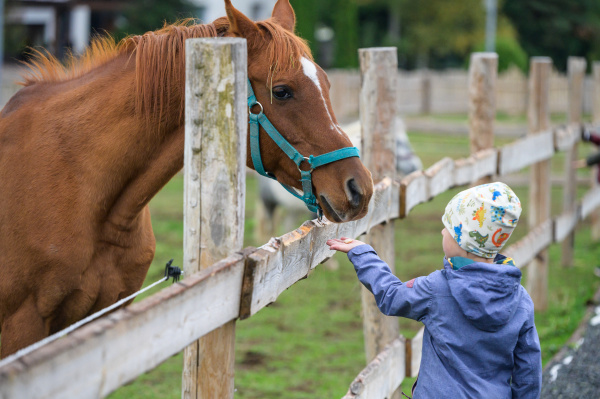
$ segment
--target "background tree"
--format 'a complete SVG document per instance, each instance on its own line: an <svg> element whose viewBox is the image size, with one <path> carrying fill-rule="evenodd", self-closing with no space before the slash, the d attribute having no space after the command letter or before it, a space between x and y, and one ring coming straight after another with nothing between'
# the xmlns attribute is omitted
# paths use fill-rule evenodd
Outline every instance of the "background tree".
<svg viewBox="0 0 600 399"><path fill-rule="evenodd" d="M476 45L484 40L485 16L485 11L482 0L463 0L459 2L448 2L444 0L428 0L420 3L416 6L414 1L408 0L399 0L399 10L402 24L400 47L408 54L408 66L427 67L437 68L441 67L462 66L464 60L474 49Z"/></svg>
<svg viewBox="0 0 600 399"><path fill-rule="evenodd" d="M114 35L119 38L132 34L140 34L161 28L165 22L172 23L180 19L196 17L197 7L186 0L137 0L129 3L123 11L122 16L123 17Z"/></svg>
<svg viewBox="0 0 600 399"><path fill-rule="evenodd" d="M600 57L600 0L505 0L502 10L508 17L517 30L520 43L529 56L548 56L552 58L555 66L560 70L565 70L568 56L578 56L587 57L589 62L594 57Z"/></svg>
<svg viewBox="0 0 600 399"><path fill-rule="evenodd" d="M358 21L358 8L356 0L340 0L328 1L306 0L290 0L294 8L297 20L296 29L297 34L308 41L317 62L324 67L331 67L346 68L358 66ZM331 39L323 41L316 32L320 29L333 30L333 35Z"/></svg>

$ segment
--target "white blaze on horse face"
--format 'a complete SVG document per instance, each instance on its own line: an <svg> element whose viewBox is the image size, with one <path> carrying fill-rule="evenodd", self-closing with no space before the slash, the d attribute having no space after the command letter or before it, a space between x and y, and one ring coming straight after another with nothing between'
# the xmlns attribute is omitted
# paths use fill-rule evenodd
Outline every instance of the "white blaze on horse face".
<svg viewBox="0 0 600 399"><path fill-rule="evenodd" d="M311 79L318 89L320 94L326 111L330 119L331 124L330 126L331 130L337 131L340 135L345 135L344 133L336 123L334 123L333 118L330 112L325 99L323 93L320 82L318 77L316 65L311 61L305 57L303 57L300 59L304 74Z"/></svg>

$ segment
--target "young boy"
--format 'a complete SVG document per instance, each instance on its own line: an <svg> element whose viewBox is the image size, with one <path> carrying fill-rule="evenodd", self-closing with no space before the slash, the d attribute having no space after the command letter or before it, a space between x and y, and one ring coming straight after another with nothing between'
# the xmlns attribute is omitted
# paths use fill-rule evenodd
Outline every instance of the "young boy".
<svg viewBox="0 0 600 399"><path fill-rule="evenodd" d="M345 238L327 240L330 249L347 253L362 284L374 294L378 307L384 314L405 317L420 321L425 325L421 365L417 383L413 391L415 398L538 398L541 390L541 356L539 340L534 322L534 307L531 299L520 283L522 274L510 258L498 254L517 224L521 211L520 200L506 184L497 182L479 186L460 192L447 205L443 216L442 245L445 256L443 269L404 283L392 274L388 266L377 255L373 248L359 241Z"/></svg>

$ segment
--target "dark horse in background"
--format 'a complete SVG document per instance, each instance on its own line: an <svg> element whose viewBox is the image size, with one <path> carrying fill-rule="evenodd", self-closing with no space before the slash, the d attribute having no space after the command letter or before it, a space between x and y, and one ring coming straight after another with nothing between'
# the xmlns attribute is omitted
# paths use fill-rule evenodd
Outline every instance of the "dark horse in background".
<svg viewBox="0 0 600 399"><path fill-rule="evenodd" d="M248 52L248 73L258 100L263 104L265 114L293 146L303 154L319 155L352 145L336 121L329 99L329 82L323 70L314 63L307 44L294 34L295 16L288 0L277 0L270 20L252 22L225 0L227 16L205 25L176 24L116 43L109 37L96 39L84 55L70 60L65 67L51 56L40 54L32 61L22 89L9 101L0 114L0 304L1 356L5 357L133 293L141 287L154 254L155 244L148 205L149 201L183 166L184 130L184 43L189 37L246 37ZM339 222L359 219L366 214L373 187L370 173L355 156L316 169L313 174L313 190L328 219ZM301 189L299 172L296 166L261 129L260 136L264 167L283 183ZM252 167L249 150L247 164Z"/></svg>

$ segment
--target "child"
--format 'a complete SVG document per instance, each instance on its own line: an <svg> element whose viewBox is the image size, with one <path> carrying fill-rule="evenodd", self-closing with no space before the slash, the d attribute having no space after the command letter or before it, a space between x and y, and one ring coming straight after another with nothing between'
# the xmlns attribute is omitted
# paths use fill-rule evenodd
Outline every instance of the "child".
<svg viewBox="0 0 600 399"><path fill-rule="evenodd" d="M506 184L497 182L478 186L461 192L448 203L443 218L442 245L445 256L443 269L404 283L392 274L388 266L378 257L373 248L359 241L345 238L327 240L330 249L347 253L362 284L374 294L378 307L384 314L406 317L423 322L425 326L420 372L413 393L416 398L539 398L542 374L540 345L534 322L534 307L531 299L520 283L522 274L510 258L498 254L517 224L521 211L520 200Z"/></svg>

